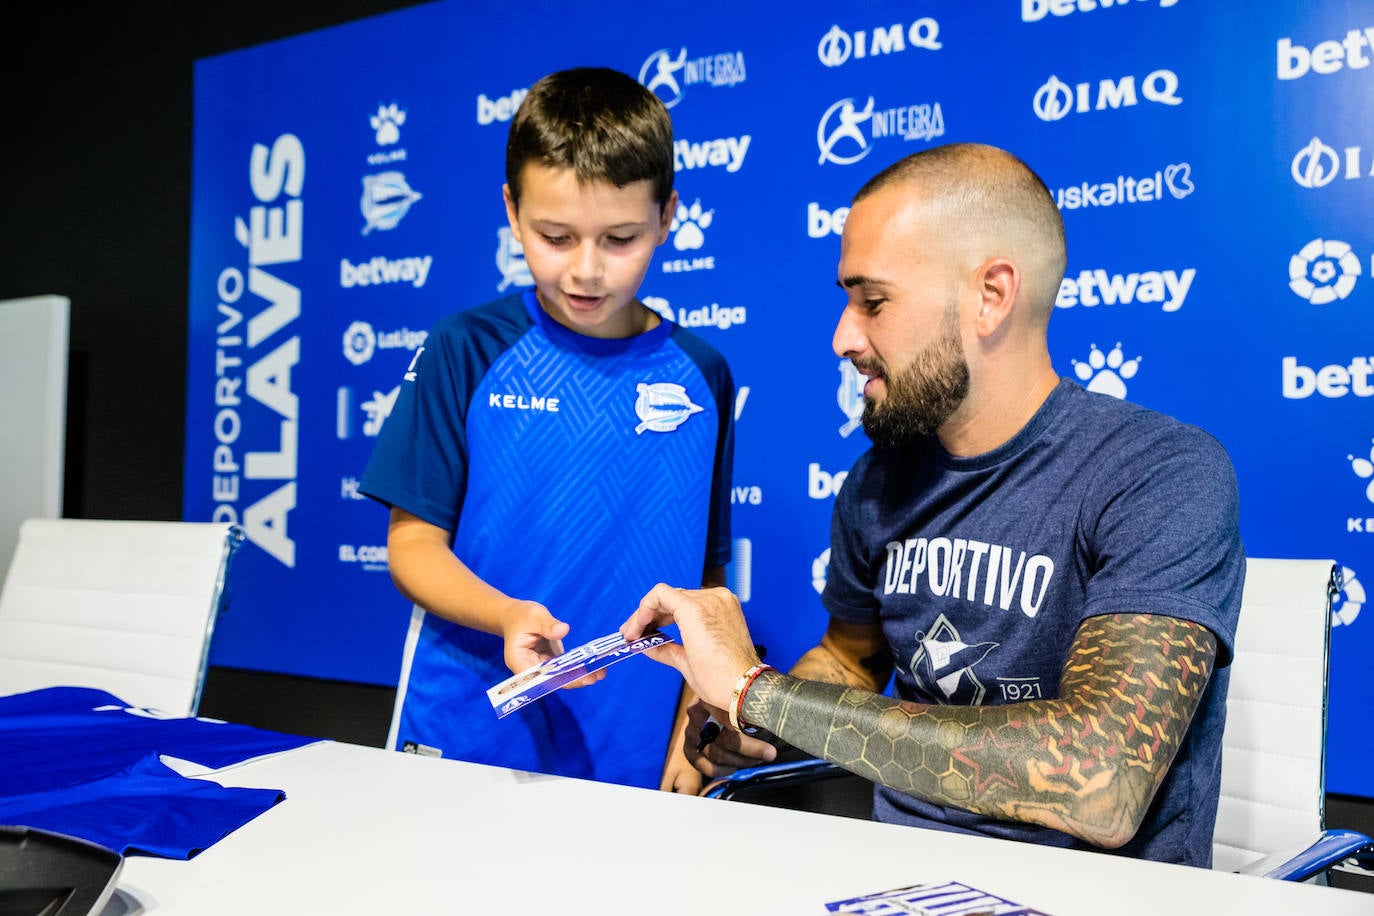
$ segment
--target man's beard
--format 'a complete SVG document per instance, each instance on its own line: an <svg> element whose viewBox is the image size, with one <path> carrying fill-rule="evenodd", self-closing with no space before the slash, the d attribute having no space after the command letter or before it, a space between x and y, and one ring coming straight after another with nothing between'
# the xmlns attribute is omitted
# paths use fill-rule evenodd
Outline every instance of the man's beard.
<svg viewBox="0 0 1374 916"><path fill-rule="evenodd" d="M891 374L877 361L855 361L857 368L880 369L887 391L881 402L866 397L862 417L863 427L870 440L877 445L901 446L931 435L951 416L967 396L969 385L969 372L959 335L957 309L952 302L943 317L939 337L923 349L910 363Z"/></svg>

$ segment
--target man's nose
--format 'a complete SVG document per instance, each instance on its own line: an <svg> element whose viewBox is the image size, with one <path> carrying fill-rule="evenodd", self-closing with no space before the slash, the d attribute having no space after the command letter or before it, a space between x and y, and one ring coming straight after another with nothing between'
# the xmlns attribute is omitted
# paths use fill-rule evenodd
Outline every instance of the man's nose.
<svg viewBox="0 0 1374 916"><path fill-rule="evenodd" d="M860 327L855 307L847 306L842 312L834 332L832 340L832 347L835 355L845 358L861 353L866 343L866 339Z"/></svg>

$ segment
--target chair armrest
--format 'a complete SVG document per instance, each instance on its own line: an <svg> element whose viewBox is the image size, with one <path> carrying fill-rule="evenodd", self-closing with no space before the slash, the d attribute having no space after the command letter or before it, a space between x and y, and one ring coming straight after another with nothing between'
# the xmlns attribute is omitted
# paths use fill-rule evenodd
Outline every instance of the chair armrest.
<svg viewBox="0 0 1374 916"><path fill-rule="evenodd" d="M700 794L705 797L729 800L738 792L757 787L795 784L842 776L850 775L849 771L828 761L810 757L799 760L773 763L739 770L730 775L713 780Z"/></svg>
<svg viewBox="0 0 1374 916"><path fill-rule="evenodd" d="M1238 870L1238 873L1285 881L1303 881L1331 867L1352 856L1356 857L1365 868L1374 863L1374 841L1364 834L1347 830L1327 830L1314 838L1268 855Z"/></svg>

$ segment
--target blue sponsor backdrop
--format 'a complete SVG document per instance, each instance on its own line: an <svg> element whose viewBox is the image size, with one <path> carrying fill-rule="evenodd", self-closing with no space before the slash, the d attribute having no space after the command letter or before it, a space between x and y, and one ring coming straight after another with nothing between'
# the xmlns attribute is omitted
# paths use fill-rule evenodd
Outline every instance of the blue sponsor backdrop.
<svg viewBox="0 0 1374 916"><path fill-rule="evenodd" d="M1071 255L1050 338L1059 373L1205 427L1231 450L1241 478L1244 540L1251 556L1336 558L1347 576L1333 615L1329 789L1374 796L1367 710L1374 694L1360 662L1374 650L1374 613L1360 614L1374 566L1374 238L1366 226L1374 192L1374 2L1228 5L1185 0L1001 0L995 2L719 4L555 3L433 4L200 61L196 66L185 517L239 521L251 536L211 658L218 665L394 685L408 609L386 575L384 509L357 496L356 484L414 352L437 317L530 284L508 235L500 195L506 126L525 89L543 73L573 65L609 65L638 76L672 106L682 208L641 292L653 307L698 330L729 358L740 390L734 488L735 584L772 662L786 667L820 635L829 515L845 471L866 447L853 377L829 349L842 298L834 286L839 234L851 193L882 166L933 143L967 140L1003 145L1027 159L1061 200Z"/></svg>

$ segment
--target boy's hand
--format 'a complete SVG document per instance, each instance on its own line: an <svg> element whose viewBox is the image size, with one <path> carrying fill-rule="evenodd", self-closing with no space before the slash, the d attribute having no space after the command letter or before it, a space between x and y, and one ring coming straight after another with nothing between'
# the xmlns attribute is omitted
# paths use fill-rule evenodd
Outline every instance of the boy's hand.
<svg viewBox="0 0 1374 916"><path fill-rule="evenodd" d="M502 635L505 643L504 658L508 668L514 673L519 673L564 653L562 641L571 627L565 622L559 621L542 605L533 601L516 600L502 615ZM590 685L604 678L605 668L566 685L564 689Z"/></svg>

